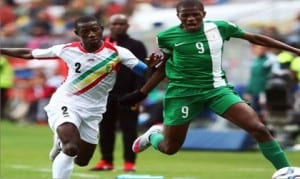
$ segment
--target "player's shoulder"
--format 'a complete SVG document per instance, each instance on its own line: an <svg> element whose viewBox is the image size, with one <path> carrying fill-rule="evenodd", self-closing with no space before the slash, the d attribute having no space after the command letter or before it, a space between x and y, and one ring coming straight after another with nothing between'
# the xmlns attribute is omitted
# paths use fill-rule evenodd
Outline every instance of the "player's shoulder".
<svg viewBox="0 0 300 179"><path fill-rule="evenodd" d="M169 28L159 32L157 35L159 37L160 37L164 36L169 35L180 32L182 31L180 27L180 25L175 25L177 26L173 26Z"/></svg>
<svg viewBox="0 0 300 179"><path fill-rule="evenodd" d="M213 23L217 25L218 26L233 26L231 25L237 26L232 22L227 20L221 19L215 19L213 20L206 20L205 19L204 24Z"/></svg>
<svg viewBox="0 0 300 179"><path fill-rule="evenodd" d="M79 41L75 41L73 42L66 43L64 44L57 45L55 46L59 46L63 48L78 48L82 45L81 44Z"/></svg>
<svg viewBox="0 0 300 179"><path fill-rule="evenodd" d="M117 52L118 52L118 50L115 44L114 46L112 43L105 41L103 43L103 47L114 51Z"/></svg>
<svg viewBox="0 0 300 179"><path fill-rule="evenodd" d="M116 50L116 51L119 55L131 53L132 52L128 49L124 47L118 45L114 45L114 47Z"/></svg>

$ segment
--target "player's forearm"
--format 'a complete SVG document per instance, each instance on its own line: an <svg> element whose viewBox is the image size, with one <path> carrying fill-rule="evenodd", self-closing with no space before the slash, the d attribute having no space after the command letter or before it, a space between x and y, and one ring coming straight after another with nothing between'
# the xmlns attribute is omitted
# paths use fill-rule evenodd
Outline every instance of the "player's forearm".
<svg viewBox="0 0 300 179"><path fill-rule="evenodd" d="M140 90L143 94L147 94L157 86L165 77L165 69L164 65L161 65L150 77L144 85Z"/></svg>
<svg viewBox="0 0 300 179"><path fill-rule="evenodd" d="M289 45L272 38L268 37L269 36L260 35L256 35L249 41L255 44L264 46L273 48L280 49L292 52L296 54L300 55L300 49L298 49Z"/></svg>
<svg viewBox="0 0 300 179"><path fill-rule="evenodd" d="M33 58L31 51L32 53L32 50L27 48L0 48L0 53L1 55L5 55L18 58L29 59L33 59L34 57Z"/></svg>

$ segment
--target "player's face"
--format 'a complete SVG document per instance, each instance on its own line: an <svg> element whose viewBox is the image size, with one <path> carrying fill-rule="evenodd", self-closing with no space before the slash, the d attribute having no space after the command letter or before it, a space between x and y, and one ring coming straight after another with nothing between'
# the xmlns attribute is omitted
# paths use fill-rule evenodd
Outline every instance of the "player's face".
<svg viewBox="0 0 300 179"><path fill-rule="evenodd" d="M205 17L206 12L198 7L197 6L193 6L191 7L180 7L178 10L177 15L180 20L182 24L181 24L183 29L189 32L198 31L201 27L203 22L203 18Z"/></svg>
<svg viewBox="0 0 300 179"><path fill-rule="evenodd" d="M75 28L75 33L80 37L85 47L89 46L93 46L100 47L102 43L101 38L102 40L103 31L103 27L99 25L99 23L95 21L89 21L91 22L79 23L78 24L76 30Z"/></svg>

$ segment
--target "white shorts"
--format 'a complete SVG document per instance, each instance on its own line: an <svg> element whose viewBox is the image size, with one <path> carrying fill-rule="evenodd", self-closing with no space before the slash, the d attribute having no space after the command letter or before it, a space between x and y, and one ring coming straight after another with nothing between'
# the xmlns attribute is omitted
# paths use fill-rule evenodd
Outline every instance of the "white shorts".
<svg viewBox="0 0 300 179"><path fill-rule="evenodd" d="M73 124L78 128L80 135L81 139L85 141L86 142L93 144L98 144L99 123L100 123L102 119L102 115L96 114L95 115L81 109L71 109L61 106L57 105L59 106L46 106L45 109L46 113L47 111L48 119L48 123L52 131L56 134L56 130L58 126L66 122L72 123Z"/></svg>

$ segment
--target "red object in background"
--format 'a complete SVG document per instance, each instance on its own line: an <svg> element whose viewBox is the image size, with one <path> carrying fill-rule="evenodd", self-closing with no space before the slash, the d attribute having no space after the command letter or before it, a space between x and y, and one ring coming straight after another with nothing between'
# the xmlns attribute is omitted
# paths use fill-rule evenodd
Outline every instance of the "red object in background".
<svg viewBox="0 0 300 179"><path fill-rule="evenodd" d="M123 6L122 5L115 2L111 2L107 4L106 11L106 16L109 17L112 15L119 13L121 13L123 9Z"/></svg>
<svg viewBox="0 0 300 179"><path fill-rule="evenodd" d="M63 76L64 78L64 80L67 76L68 72L68 68L66 64L63 60L58 59L57 62L58 60L58 70L59 74Z"/></svg>
<svg viewBox="0 0 300 179"><path fill-rule="evenodd" d="M221 4L227 2L227 0L204 0L202 1L204 5L210 5Z"/></svg>
<svg viewBox="0 0 300 179"><path fill-rule="evenodd" d="M1 11L0 20L0 26L3 26L9 23L15 22L16 17L15 16L13 9L9 6L4 4L1 4L0 7L0 13Z"/></svg>

